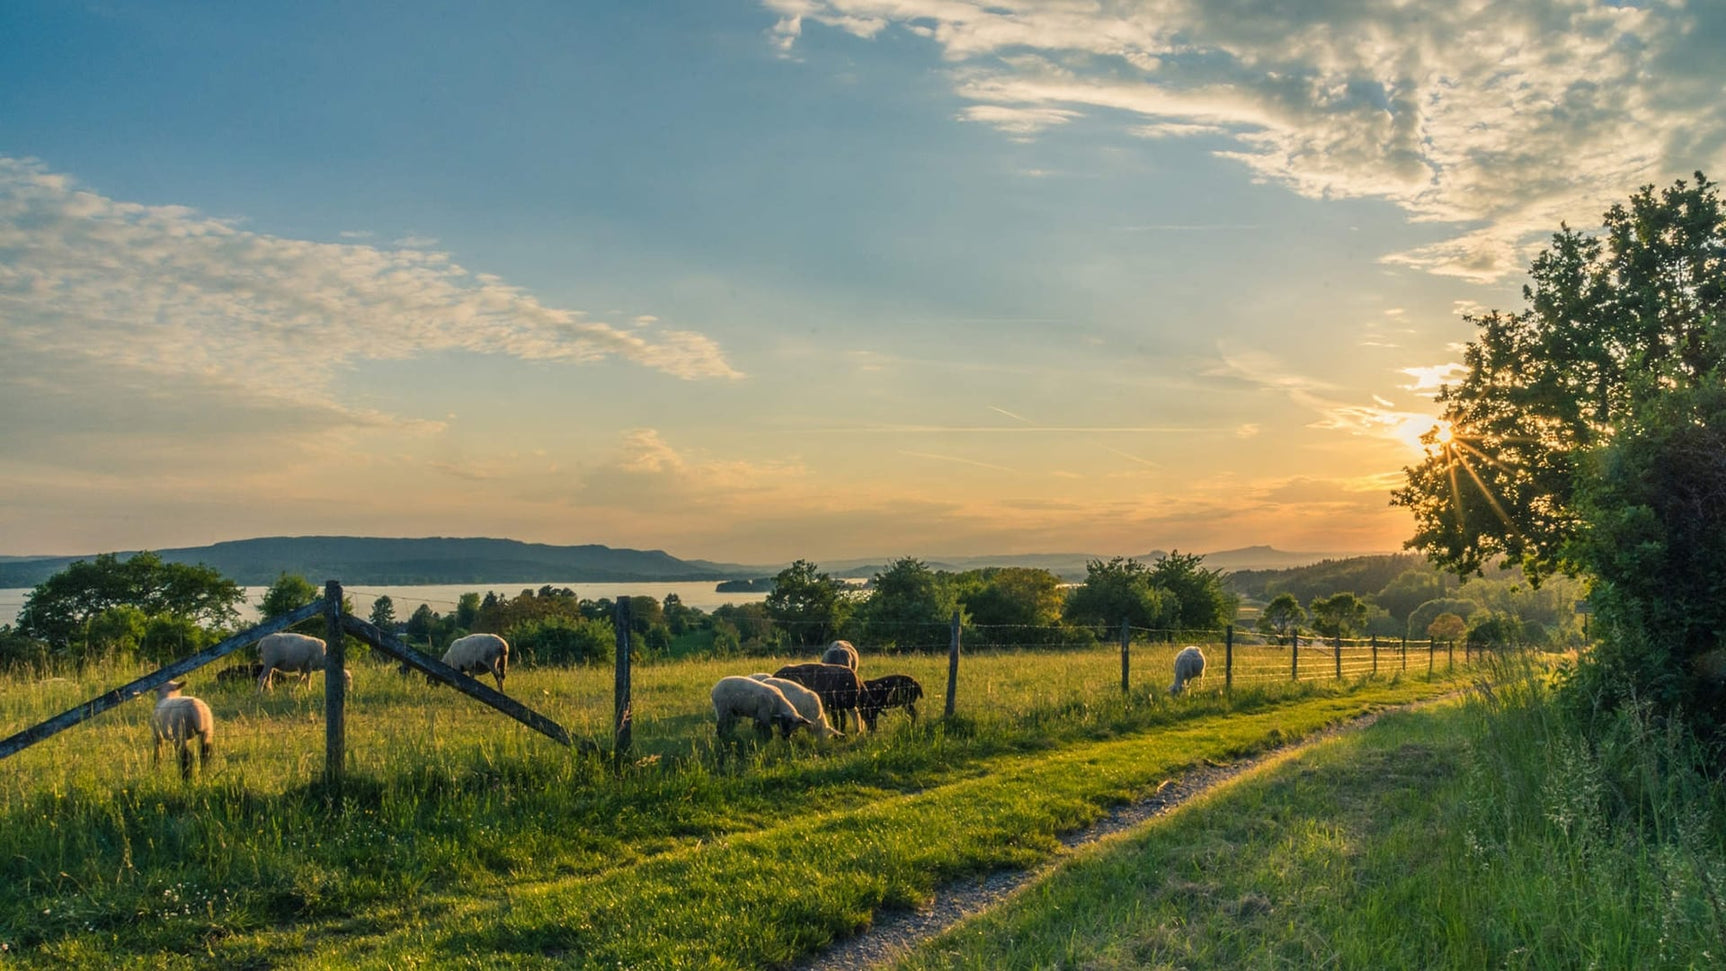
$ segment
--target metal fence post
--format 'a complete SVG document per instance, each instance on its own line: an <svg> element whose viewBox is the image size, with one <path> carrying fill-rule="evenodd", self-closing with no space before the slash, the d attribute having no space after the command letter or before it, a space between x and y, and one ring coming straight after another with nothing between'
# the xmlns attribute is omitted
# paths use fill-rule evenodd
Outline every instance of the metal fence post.
<svg viewBox="0 0 1726 971"><path fill-rule="evenodd" d="M326 625L325 680L326 754L325 783L339 795L343 780L345 765L345 689L346 685L345 638L341 621L342 611L342 588L339 580L327 580L324 589L324 613Z"/></svg>

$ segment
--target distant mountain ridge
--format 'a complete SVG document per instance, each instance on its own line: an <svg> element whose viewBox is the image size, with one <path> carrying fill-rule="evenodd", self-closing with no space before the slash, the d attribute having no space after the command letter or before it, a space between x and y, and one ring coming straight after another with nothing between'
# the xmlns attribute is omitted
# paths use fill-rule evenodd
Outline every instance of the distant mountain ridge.
<svg viewBox="0 0 1726 971"><path fill-rule="evenodd" d="M475 583L685 581L745 579L773 576L786 565L752 565L681 559L661 550L639 550L598 545L557 546L494 538L389 538L305 536L257 538L154 551L168 562L208 565L244 586L269 585L283 572L302 576L316 583L335 578L350 584L438 584ZM993 566L1046 569L1072 582L1084 579L1088 562L1111 558L1077 553L920 558L932 569L959 572ZM1285 569L1358 554L1285 552L1264 545L1205 554L1204 566L1227 571ZM0 556L0 588L33 587L75 561L95 558L91 555L26 557ZM838 577L867 578L885 569L897 556L818 562L818 569ZM1133 558L1152 564L1165 553L1153 551ZM119 551L122 558L137 551Z"/></svg>

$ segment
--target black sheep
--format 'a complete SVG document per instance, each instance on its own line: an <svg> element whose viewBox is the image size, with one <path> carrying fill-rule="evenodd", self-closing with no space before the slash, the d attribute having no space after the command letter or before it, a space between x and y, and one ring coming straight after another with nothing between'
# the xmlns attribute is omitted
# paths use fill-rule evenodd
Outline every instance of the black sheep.
<svg viewBox="0 0 1726 971"><path fill-rule="evenodd" d="M875 730L878 717L881 711L889 708L904 707L914 723L917 716L915 703L925 695L922 686L908 675L895 674L865 681L863 688L863 696L858 705L859 714L871 732Z"/></svg>

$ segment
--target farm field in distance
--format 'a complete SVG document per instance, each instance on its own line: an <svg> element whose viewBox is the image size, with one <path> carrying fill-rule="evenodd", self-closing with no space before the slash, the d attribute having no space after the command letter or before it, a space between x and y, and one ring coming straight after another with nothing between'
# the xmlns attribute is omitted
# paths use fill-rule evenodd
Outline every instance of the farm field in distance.
<svg viewBox="0 0 1726 971"><path fill-rule="evenodd" d="M759 746L745 729L734 751L716 743L707 691L719 676L774 669L789 658L749 658L640 665L635 671L635 761L614 776L607 763L561 747L452 692L359 660L348 715L349 775L345 801L333 810L316 782L323 766L322 682L261 697L248 685L217 688L210 668L193 673L187 690L208 700L217 717L217 756L206 773L183 785L169 764L151 766L147 701L130 703L0 763L1 868L0 947L26 967L120 963L175 967L654 966L758 967L785 964L866 926L877 908L913 906L942 883L967 874L1031 865L1056 851L1055 833L1075 829L1188 765L1258 751L1364 712L1453 691L1468 674L1395 676L1238 685L1231 701L1214 675L1185 697L1169 699L1164 681L1173 646L1135 647L1133 692L1120 694L1118 652L1006 652L965 657L956 718L941 720L945 656L865 657L865 673L910 672L929 691L916 726L901 711L884 714L880 732L822 744L801 736ZM508 692L590 740L608 743L612 691L610 667L516 669ZM6 684L0 691L0 732L16 731L142 673L110 668L65 681Z"/></svg>

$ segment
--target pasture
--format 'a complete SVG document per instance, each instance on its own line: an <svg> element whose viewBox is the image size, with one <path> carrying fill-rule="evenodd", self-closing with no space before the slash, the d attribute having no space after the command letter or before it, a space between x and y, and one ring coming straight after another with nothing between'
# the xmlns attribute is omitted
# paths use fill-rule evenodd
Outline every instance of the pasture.
<svg viewBox="0 0 1726 971"><path fill-rule="evenodd" d="M1238 683L1230 698L1215 670L1178 700L1166 693L1172 645L1135 646L1133 690L1123 697L1117 651L987 652L964 658L954 719L943 719L945 656L864 657L865 674L911 673L928 691L915 726L903 711L885 712L878 732L821 743L802 735L759 745L744 730L736 747L716 742L707 691L720 676L773 670L792 657L685 661L637 666L633 760L622 767L553 743L450 690L358 661L347 714L348 782L339 803L322 789L322 679L262 696L247 684L217 687L212 667L193 673L185 690L208 701L217 719L216 754L209 771L183 784L168 762L152 766L147 702L124 705L0 763L0 949L26 966L120 962L164 967L661 966L748 967L783 964L866 925L877 908L911 906L945 880L1046 858L1056 839L1191 764L1249 753L1371 709L1444 693L1459 681L1423 671L1311 681ZM513 669L508 693L604 748L613 713L610 667ZM0 687L0 732L11 733L144 672L113 668Z"/></svg>

